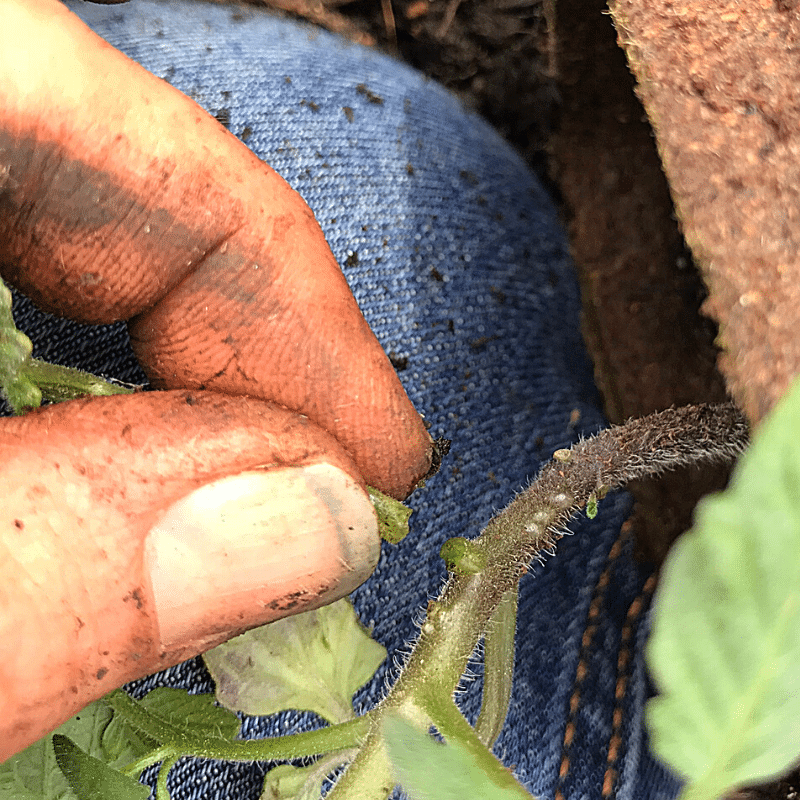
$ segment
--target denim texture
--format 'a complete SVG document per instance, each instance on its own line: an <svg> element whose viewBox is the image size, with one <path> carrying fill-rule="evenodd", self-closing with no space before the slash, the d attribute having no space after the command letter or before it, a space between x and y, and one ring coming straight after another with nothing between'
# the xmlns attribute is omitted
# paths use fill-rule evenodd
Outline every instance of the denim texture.
<svg viewBox="0 0 800 800"><path fill-rule="evenodd" d="M399 372L400 379L434 435L453 440L440 472L409 500L414 509L411 534L398 546L384 545L377 572L352 596L361 619L391 654L372 682L357 695L357 707L366 708L378 701L415 633L421 610L446 576L438 549L452 535L472 536L526 484L553 451L605 426L579 330L580 297L564 234L550 200L520 158L490 127L439 86L396 61L307 25L282 20L260 10L202 3L135 1L121 6L68 5L105 39L207 108L289 181L312 207L366 317ZM507 724L494 750L532 792L542 798L646 800L673 797L678 785L648 754L642 716L648 690L641 650L646 637L647 575L633 562L631 537L622 527L631 505L626 494L616 492L602 502L595 520L579 519L557 546L557 555L534 564L521 583L514 688ZM127 380L143 381L128 346L124 324L91 328L44 315L18 297L17 322L33 338L38 356ZM265 767L185 760L174 769L171 784L174 799L256 800ZM213 685L198 658L128 687L137 696L158 684L211 692ZM310 714L245 719L244 736L262 736L318 724ZM482 667L476 654L473 680L464 681L459 701L469 718L477 714Z"/></svg>

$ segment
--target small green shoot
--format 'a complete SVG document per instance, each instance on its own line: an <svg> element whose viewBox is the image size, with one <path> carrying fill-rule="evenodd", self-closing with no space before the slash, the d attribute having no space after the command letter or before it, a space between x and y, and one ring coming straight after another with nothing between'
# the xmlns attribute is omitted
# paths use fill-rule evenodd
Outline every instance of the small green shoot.
<svg viewBox="0 0 800 800"><path fill-rule="evenodd" d="M7 400L15 414L22 414L41 405L43 399L54 403L86 396L102 396L131 393L136 388L107 380L77 369L48 363L32 357L32 344L29 338L16 327L12 313L12 293L0 279L0 395Z"/></svg>
<svg viewBox="0 0 800 800"><path fill-rule="evenodd" d="M413 511L404 504L372 487L368 487L368 493L375 509L378 519L379 533L382 539L392 544L396 544L403 540L409 531L409 519Z"/></svg>
<svg viewBox="0 0 800 800"><path fill-rule="evenodd" d="M12 314L12 296L10 291L0 279L0 391L16 415L41 405L41 392L25 373L25 365L31 361L32 344L29 338L16 328Z"/></svg>
<svg viewBox="0 0 800 800"><path fill-rule="evenodd" d="M445 562L447 570L452 573L462 575L472 575L477 574L486 567L487 556L481 547L472 540L461 537L453 537L444 542L440 550L440 556Z"/></svg>
<svg viewBox="0 0 800 800"><path fill-rule="evenodd" d="M608 493L608 486L598 486L590 495L586 504L586 514L589 519L593 519L597 516L598 510L598 504Z"/></svg>

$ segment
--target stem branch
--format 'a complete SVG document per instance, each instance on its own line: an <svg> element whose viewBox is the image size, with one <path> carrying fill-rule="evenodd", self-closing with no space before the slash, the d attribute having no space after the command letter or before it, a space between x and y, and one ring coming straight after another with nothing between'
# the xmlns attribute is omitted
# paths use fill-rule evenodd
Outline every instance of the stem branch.
<svg viewBox="0 0 800 800"><path fill-rule="evenodd" d="M486 563L476 574L472 568L459 571L457 562L437 600L430 603L418 638L397 681L378 708L373 710L374 725L363 747L328 798L338 800L356 796L364 800L382 800L392 790L388 758L380 740L380 707L431 709L434 702L449 703L470 658L489 621L507 593L513 590L533 556L552 547L563 534L566 523L580 509L629 481L691 464L731 460L747 446L748 423L732 403L715 406L691 406L663 411L613 427L556 454L554 459L545 464L533 484L492 520L467 550L471 564Z"/></svg>

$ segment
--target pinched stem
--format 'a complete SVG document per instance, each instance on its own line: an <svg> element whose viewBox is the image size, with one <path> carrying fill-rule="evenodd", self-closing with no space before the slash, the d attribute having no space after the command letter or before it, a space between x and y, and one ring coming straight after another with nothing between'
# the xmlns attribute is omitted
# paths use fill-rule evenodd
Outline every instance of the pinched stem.
<svg viewBox="0 0 800 800"><path fill-rule="evenodd" d="M88 396L104 396L133 393L139 387L105 379L79 369L53 364L32 357L23 367L22 371L26 379L39 388L44 400L58 402Z"/></svg>
<svg viewBox="0 0 800 800"><path fill-rule="evenodd" d="M16 327L12 312L12 293L0 278L0 396L7 400L15 414L21 414L39 406L43 400L55 402L86 396L101 396L133 392L137 387L106 380L81 370L49 363L32 357L32 344L29 338Z"/></svg>
<svg viewBox="0 0 800 800"><path fill-rule="evenodd" d="M748 445L748 424L734 405L691 406L667 410L608 429L565 450L560 450L542 469L533 484L491 521L477 539L445 549L451 574L437 600L430 602L417 640L401 674L373 717L372 729L357 757L329 796L330 800L352 797L384 799L391 790L392 781L387 755L380 739L380 709L394 707L419 722L428 724L449 715L453 694L475 648L500 602L515 586L533 557L556 544L570 518L588 503L595 504L605 493L632 480L688 465L731 460ZM498 778L502 767L497 761Z"/></svg>

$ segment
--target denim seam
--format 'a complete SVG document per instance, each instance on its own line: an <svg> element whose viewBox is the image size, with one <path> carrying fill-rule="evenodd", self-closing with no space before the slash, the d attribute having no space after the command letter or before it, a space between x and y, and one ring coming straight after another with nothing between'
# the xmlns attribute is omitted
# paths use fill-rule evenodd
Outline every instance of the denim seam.
<svg viewBox="0 0 800 800"><path fill-rule="evenodd" d="M606 566L597 581L587 615L587 621L582 638L573 688L569 701L569 710L564 730L564 738L562 744L562 755L553 800L565 800L563 790L571 765L571 750L576 730L576 720L580 707L583 683L588 673L587 661L597 629L612 571L618 559L622 553L624 541L627 537L628 528L623 524L621 532L608 553Z"/></svg>
<svg viewBox="0 0 800 800"><path fill-rule="evenodd" d="M656 574L652 574L646 581L638 595L629 606L621 633L621 639L617 662L617 678L615 688L615 703L612 719L612 727L602 788L602 798L611 800L615 797L620 770L619 765L625 752L625 740L622 734L624 719L624 702L628 695L633 668L632 650L634 643L634 631L647 608L656 584Z"/></svg>

